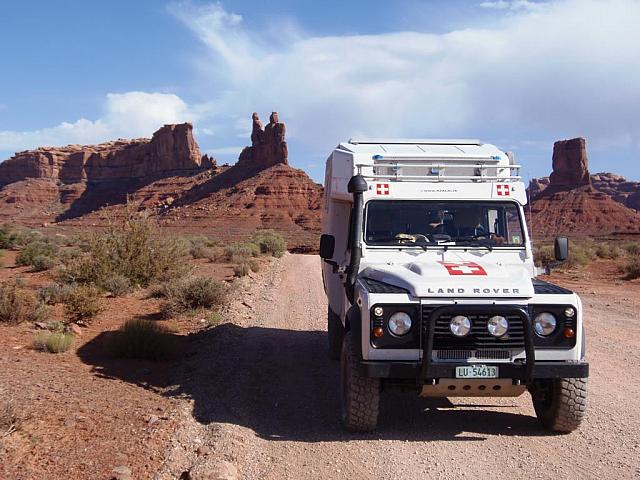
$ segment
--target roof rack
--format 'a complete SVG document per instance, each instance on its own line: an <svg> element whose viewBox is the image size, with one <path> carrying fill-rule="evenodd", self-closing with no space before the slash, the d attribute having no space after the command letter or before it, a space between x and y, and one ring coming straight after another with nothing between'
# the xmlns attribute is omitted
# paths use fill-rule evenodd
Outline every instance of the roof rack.
<svg viewBox="0 0 640 480"><path fill-rule="evenodd" d="M347 142L354 145L363 144L407 144L444 145L484 145L479 139L395 139L373 138L369 139L365 138L360 139L358 138L352 138Z"/></svg>
<svg viewBox="0 0 640 480"><path fill-rule="evenodd" d="M373 163L359 163L355 165L359 174L367 179L392 181L425 182L458 182L462 181L481 182L493 181L506 182L513 182L522 180L519 174L520 165L513 164L505 165L498 165L500 157L435 157L426 159L413 157L392 157L373 156ZM452 176L447 174L450 169L454 171ZM457 163L444 163L452 160Z"/></svg>

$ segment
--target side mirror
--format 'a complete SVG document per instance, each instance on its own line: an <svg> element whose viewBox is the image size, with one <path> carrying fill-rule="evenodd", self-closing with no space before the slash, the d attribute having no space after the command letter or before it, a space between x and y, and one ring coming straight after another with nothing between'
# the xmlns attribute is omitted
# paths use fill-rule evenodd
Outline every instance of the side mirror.
<svg viewBox="0 0 640 480"><path fill-rule="evenodd" d="M560 262L567 260L569 253L569 244L568 237L564 236L556 237L554 247L555 259Z"/></svg>
<svg viewBox="0 0 640 480"><path fill-rule="evenodd" d="M324 259L330 259L333 257L335 248L335 238L333 235L323 234L320 239L320 257Z"/></svg>

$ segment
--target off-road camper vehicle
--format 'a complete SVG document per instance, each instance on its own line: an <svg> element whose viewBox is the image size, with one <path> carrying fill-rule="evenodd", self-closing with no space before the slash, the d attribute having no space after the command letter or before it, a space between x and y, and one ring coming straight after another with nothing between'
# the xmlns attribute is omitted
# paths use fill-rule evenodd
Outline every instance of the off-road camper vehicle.
<svg viewBox="0 0 640 480"><path fill-rule="evenodd" d="M330 356L340 359L343 424L352 431L368 431L377 427L379 396L388 385L415 388L422 396L518 396L529 390L538 418L547 429L566 432L577 429L585 413L588 366L586 362L581 300L573 291L538 280L523 210L528 199L512 154L475 140L352 140L338 145L326 162L323 233L320 248L324 285L328 300L328 335ZM558 237L554 247L558 263L569 254L567 237Z"/></svg>

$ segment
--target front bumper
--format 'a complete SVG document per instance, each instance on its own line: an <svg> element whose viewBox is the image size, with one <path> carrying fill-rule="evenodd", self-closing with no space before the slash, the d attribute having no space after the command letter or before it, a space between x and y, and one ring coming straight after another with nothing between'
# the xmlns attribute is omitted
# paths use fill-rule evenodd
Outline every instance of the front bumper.
<svg viewBox="0 0 640 480"><path fill-rule="evenodd" d="M422 362L362 361L359 366L361 375L374 378L417 379L455 378L456 366L468 366L467 363L430 364L423 377ZM530 380L543 379L576 378L587 378L589 374L589 364L585 362L545 362L539 361L534 363L531 375L527 380L526 364L498 363L483 363L483 365L492 365L498 367L498 378L507 378L520 380L526 383Z"/></svg>

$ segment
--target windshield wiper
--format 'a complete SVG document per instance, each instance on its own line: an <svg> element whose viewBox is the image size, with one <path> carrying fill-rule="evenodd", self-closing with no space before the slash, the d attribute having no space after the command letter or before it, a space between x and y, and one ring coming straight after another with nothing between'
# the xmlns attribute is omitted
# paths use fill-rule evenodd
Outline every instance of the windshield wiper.
<svg viewBox="0 0 640 480"><path fill-rule="evenodd" d="M490 240L474 240L470 239L464 240L454 240L457 247L458 246L481 247L487 248L491 252L494 246Z"/></svg>

